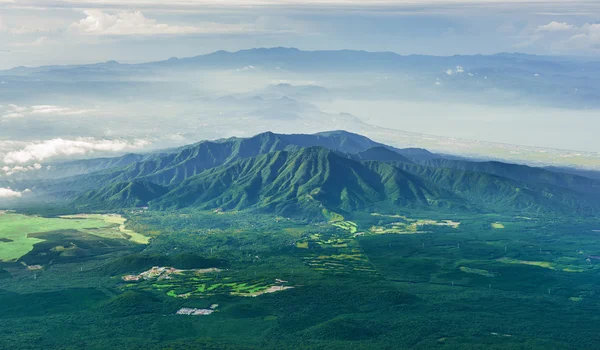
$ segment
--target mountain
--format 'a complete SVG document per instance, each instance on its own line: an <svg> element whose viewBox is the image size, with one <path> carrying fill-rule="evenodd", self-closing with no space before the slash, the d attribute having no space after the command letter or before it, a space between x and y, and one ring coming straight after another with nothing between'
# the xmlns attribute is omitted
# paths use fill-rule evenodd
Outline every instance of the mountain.
<svg viewBox="0 0 600 350"><path fill-rule="evenodd" d="M321 147L309 147L291 151L277 151L214 168L187 179L153 204L153 208L173 208L196 207L205 209L220 208L226 210L259 209L287 215L298 213L320 216L322 209L337 210L349 212L376 206L392 207L396 206L409 207L450 206L463 203L459 198L389 164L377 162L369 163L362 163Z"/></svg>
<svg viewBox="0 0 600 350"><path fill-rule="evenodd" d="M143 160L147 156L136 154L127 154L119 157L107 158L99 158L79 160L66 162L54 163L39 171L32 175L36 178L64 178L64 177L80 175L96 172L108 169L123 167Z"/></svg>
<svg viewBox="0 0 600 350"><path fill-rule="evenodd" d="M471 171L491 174L530 184L542 184L555 186L580 192L586 194L593 194L600 195L600 180L586 177L574 174L569 174L555 170L551 170L523 165L505 163L495 161L481 162L443 159L443 157L422 162L418 164L439 168L446 168Z"/></svg>
<svg viewBox="0 0 600 350"><path fill-rule="evenodd" d="M591 170L575 168L548 166L549 167L545 167L545 169L555 172L575 175L584 177L597 180L600 180L600 171L596 170Z"/></svg>
<svg viewBox="0 0 600 350"><path fill-rule="evenodd" d="M392 52L371 52L355 50L327 50L305 51L294 48L273 47L271 48L256 48L231 52L222 50L203 55L181 58L174 57L167 60L135 64L125 64L113 61L82 65L58 65L35 67L19 67L0 71L0 76L6 77L15 76L48 76L57 78L68 76L78 79L108 79L128 74L139 75L147 75L157 71L188 71L192 69L218 69L235 70L250 72L260 70L325 71L329 72L350 71L380 71L433 72L443 72L457 66L466 67L471 73L490 76L500 74L521 77L521 81L527 81L526 77L532 77L533 71L540 75L562 75L563 79L572 77L581 83L580 73L583 66L588 75L598 73L598 63L593 60L584 60L571 58L508 53L489 55L464 55L442 56L418 55L402 55Z"/></svg>
<svg viewBox="0 0 600 350"><path fill-rule="evenodd" d="M284 135L267 132L248 138L230 138L198 143L144 156L131 155L111 160L89 160L87 168L127 164L87 174L58 179L22 182L20 188L17 182L9 184L16 189L31 188L42 199L75 200L74 205L81 209L112 209L148 206L155 208L188 208L239 210L255 210L317 218L323 209L344 212L382 210L394 212L401 208L429 209L450 208L455 211L484 212L517 212L591 215L600 212L599 181L575 175L555 172L546 169L496 162L476 162L444 158L420 149L401 150L379 143L360 135L344 131L333 131L309 135L299 134Z"/></svg>
<svg viewBox="0 0 600 350"><path fill-rule="evenodd" d="M361 160L385 161L400 162L412 164L413 162L401 154L389 148L382 146L376 146L352 155L351 156L352 159Z"/></svg>
<svg viewBox="0 0 600 350"><path fill-rule="evenodd" d="M290 150L306 147L319 146L349 154L361 152L373 147L381 147L392 148L376 142L360 135L344 131L332 131L310 135L302 134L278 134L267 132L248 138L231 138L214 141L205 141L180 148L170 152L147 156L141 161L130 164L124 167L113 168L83 176L75 177L49 184L48 191L54 192L66 187L82 191L89 190L106 185L137 180L150 182L165 186L173 185L209 169L241 159L247 158L275 151Z"/></svg>
<svg viewBox="0 0 600 350"><path fill-rule="evenodd" d="M162 186L148 182L136 181L131 182L114 184L99 189L91 191L80 197L74 202L75 206L98 210L120 208L127 208L147 206L151 200L158 198L167 193L168 189Z"/></svg>
<svg viewBox="0 0 600 350"><path fill-rule="evenodd" d="M529 184L488 173L420 165L414 163L386 148L376 147L351 155L317 146L274 151L235 160L206 170L166 187L145 182L134 181L108 185L79 197L75 202L80 208L113 209L144 205L157 209L178 209L185 208L264 211L288 216L298 216L309 219L321 219L323 210L350 213L357 211L379 211L394 212L401 208L429 210L442 208L451 209L457 212L499 212L548 214L552 213L587 214L599 212L600 204L597 199L565 188L544 184Z"/></svg>
<svg viewBox="0 0 600 350"><path fill-rule="evenodd" d="M512 211L525 211L533 213L563 213L588 215L599 211L600 200L597 196L585 194L562 187L545 184L531 184L492 174L482 172L400 163L395 163L398 167L421 178L429 181L439 187L457 195L476 206L491 211L501 212Z"/></svg>

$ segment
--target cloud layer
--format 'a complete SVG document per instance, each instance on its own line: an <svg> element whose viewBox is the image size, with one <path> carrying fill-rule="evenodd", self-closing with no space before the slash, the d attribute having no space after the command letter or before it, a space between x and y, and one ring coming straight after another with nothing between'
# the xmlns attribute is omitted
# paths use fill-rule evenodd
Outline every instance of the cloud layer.
<svg viewBox="0 0 600 350"><path fill-rule="evenodd" d="M4 108L4 112L0 114L0 118L5 119L11 119L22 118L28 116L59 115L65 116L80 115L93 111L94 110L52 105L45 105L23 106L13 104L9 104Z"/></svg>
<svg viewBox="0 0 600 350"><path fill-rule="evenodd" d="M157 20L148 18L140 11L125 11L114 13L107 12L100 10L84 10L86 17L75 23L70 26L71 31L89 35L102 35L113 36L136 35L179 35L196 34L219 33L242 33L255 31L252 25L245 24L205 23L200 26L189 26L171 25L163 23L159 23Z"/></svg>
<svg viewBox="0 0 600 350"><path fill-rule="evenodd" d="M42 164L36 163L35 164L27 166L23 166L19 165L11 167L7 166L2 166L4 167L0 168L0 173L2 173L6 176L10 176L17 173L21 173L39 170L42 168Z"/></svg>
<svg viewBox="0 0 600 350"><path fill-rule="evenodd" d="M1 188L0 186L0 199L7 199L18 198L22 197L22 192L14 191L9 188Z"/></svg>
<svg viewBox="0 0 600 350"><path fill-rule="evenodd" d="M600 23L586 23L579 25L572 24L565 22L552 21L544 25L541 25L536 28L530 39L526 44L531 46L544 47L556 53L565 53L572 54L575 52L579 52L595 54L600 53Z"/></svg>
<svg viewBox="0 0 600 350"><path fill-rule="evenodd" d="M71 156L82 156L96 153L123 152L132 151L141 149L150 143L144 140L137 140L129 142L122 140L99 140L91 138L80 138L72 140L57 138L55 139L47 140L24 144L20 149L6 152L3 156L2 159L5 164L25 164L33 162L38 162L58 157ZM0 149L4 147L0 143Z"/></svg>

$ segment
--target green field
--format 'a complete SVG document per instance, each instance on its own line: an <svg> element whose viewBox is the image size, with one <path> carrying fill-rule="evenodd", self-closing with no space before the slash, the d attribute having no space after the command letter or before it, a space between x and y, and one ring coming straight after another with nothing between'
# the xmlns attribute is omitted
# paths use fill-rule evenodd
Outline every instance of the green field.
<svg viewBox="0 0 600 350"><path fill-rule="evenodd" d="M101 215L77 216L54 218L49 218L11 213L0 214L0 261L12 261L18 259L32 250L35 244L45 241L43 239L37 238L31 234L40 234L50 232L69 230L75 230L80 232L85 235L91 235L111 239L118 239L129 240L136 243L143 244L148 244L148 237L139 234L124 228L125 219L117 215Z"/></svg>

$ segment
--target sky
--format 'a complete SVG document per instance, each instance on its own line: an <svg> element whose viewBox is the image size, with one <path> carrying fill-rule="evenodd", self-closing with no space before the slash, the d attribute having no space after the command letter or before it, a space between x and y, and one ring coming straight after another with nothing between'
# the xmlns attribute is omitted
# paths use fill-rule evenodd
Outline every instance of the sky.
<svg viewBox="0 0 600 350"><path fill-rule="evenodd" d="M597 160L600 143L591 131L600 126L593 72L570 71L569 76L531 72L479 73L468 66L449 65L435 72L425 71L412 76L331 75L281 70L265 71L252 66L208 74L148 78L144 83L117 79L86 85L87 81L38 81L25 79L12 87L13 81L0 79L0 177L37 170L53 160L117 154L176 146L204 139L233 136L244 136L280 127L279 132L312 132L340 128L338 116L348 116L348 127L379 127L425 135L471 140L479 147L478 141L592 152ZM207 0L0 0L0 69L25 66L84 64L116 60L123 63L138 63L205 54L221 50L234 51L259 47L294 47L304 50L348 49L445 56L513 52L543 55L581 56L593 60L600 59L600 1L480 0ZM302 131L284 120L292 113L278 101L266 99L258 105L250 98L248 103L211 102L214 97L241 98L267 93L270 86L284 82L297 86L317 85L332 93L328 98L305 97L297 112ZM279 117L277 126L271 116L275 112ZM520 79L513 87L511 77ZM375 94L365 94L370 88Z"/></svg>
<svg viewBox="0 0 600 350"><path fill-rule="evenodd" d="M332 49L358 49L372 51L391 51L403 54L455 55L460 54L489 54L503 52L599 57L600 53L600 3L595 0L569 1L506 1L484 0L476 1L454 0L421 1L411 0L366 1L348 0L231 0L226 1L204 0L180 0L168 1L146 0L117 1L83 0L0 0L0 69L23 65L28 66L55 64L91 63L112 60L128 63L162 60L173 56L184 57L208 53L222 49L231 51L256 47L286 46L309 50Z"/></svg>

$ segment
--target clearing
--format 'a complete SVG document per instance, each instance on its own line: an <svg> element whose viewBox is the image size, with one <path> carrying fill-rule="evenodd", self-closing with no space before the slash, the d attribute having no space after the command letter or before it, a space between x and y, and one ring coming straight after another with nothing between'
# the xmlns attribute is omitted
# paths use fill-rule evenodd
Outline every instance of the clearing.
<svg viewBox="0 0 600 350"><path fill-rule="evenodd" d="M15 261L32 250L34 245L45 240L29 236L33 233L40 233L64 230L76 230L85 234L90 234L102 237L114 239L123 239L140 244L148 244L149 238L124 228L125 219L119 215L102 215L98 214L90 215L80 215L67 217L51 218L47 218L36 216L31 216L5 212L0 215L0 261Z"/></svg>

